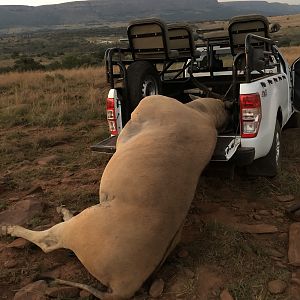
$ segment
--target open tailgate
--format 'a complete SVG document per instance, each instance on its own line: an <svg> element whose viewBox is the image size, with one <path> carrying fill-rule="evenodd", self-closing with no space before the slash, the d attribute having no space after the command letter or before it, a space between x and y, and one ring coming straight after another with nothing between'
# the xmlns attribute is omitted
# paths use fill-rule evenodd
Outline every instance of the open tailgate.
<svg viewBox="0 0 300 300"><path fill-rule="evenodd" d="M229 161L235 153L240 145L240 137L234 136L219 136L217 142L217 143L212 159L212 161ZM95 151L103 153L113 154L116 150L116 146L117 136L112 136L90 147L94 151Z"/></svg>
<svg viewBox="0 0 300 300"><path fill-rule="evenodd" d="M91 146L91 150L94 151L103 153L112 154L116 151L116 146L117 136L112 136L96 144Z"/></svg>

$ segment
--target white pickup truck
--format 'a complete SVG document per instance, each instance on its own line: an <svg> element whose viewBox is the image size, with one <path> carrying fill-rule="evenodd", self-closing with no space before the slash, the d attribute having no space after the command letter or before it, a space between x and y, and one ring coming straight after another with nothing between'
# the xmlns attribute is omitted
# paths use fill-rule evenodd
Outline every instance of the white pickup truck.
<svg viewBox="0 0 300 300"><path fill-rule="evenodd" d="M157 19L149 19L132 22L127 29L129 48L109 48L106 53L106 62L107 80L111 87L107 100L107 116L111 137L93 146L92 150L111 153L115 151L116 138L130 117L131 113L144 96L160 94L172 97L184 103L191 101L191 95L206 97L216 97L226 101L231 112L231 121L226 130L219 135L217 145L212 160L225 162L233 166L243 166L249 175L266 176L276 176L280 170L281 162L281 132L284 127L298 127L298 111L300 111L300 61L299 57L290 67L270 36L270 25L266 17L256 15L234 17L230 20L226 29L208 32L199 31L201 45L195 45L195 34L188 26L176 24L168 25Z"/></svg>

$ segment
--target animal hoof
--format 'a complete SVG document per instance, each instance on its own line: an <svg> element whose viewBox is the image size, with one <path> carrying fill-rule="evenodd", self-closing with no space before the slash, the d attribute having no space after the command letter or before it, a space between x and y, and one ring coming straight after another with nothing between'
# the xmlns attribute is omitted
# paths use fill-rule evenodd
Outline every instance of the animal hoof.
<svg viewBox="0 0 300 300"><path fill-rule="evenodd" d="M56 207L56 210L58 214L62 214L62 212L63 206L58 206L60 207Z"/></svg>
<svg viewBox="0 0 300 300"><path fill-rule="evenodd" d="M58 207L56 209L57 213L61 214L63 216L63 220L66 221L67 221L73 217L73 214L67 209L63 206Z"/></svg>
<svg viewBox="0 0 300 300"><path fill-rule="evenodd" d="M13 226L9 225L4 225L2 226L1 227L0 235L2 236L6 236L11 234L13 229Z"/></svg>

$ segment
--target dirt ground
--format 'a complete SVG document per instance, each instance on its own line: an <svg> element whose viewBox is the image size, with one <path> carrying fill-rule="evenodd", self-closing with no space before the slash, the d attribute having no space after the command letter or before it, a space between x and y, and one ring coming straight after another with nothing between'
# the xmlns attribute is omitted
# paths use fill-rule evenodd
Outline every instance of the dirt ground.
<svg viewBox="0 0 300 300"><path fill-rule="evenodd" d="M292 291L299 289L291 284L291 278L297 275L297 269L288 263L287 255L289 226L293 221L285 213L285 209L295 202L300 201L300 190L299 179L300 166L299 153L300 129L288 129L283 134L283 173L275 179L257 178L247 178L237 174L233 180L217 172L200 178L194 201L187 217L181 242L158 273L148 280L138 293L135 299L149 299L148 290L154 280L163 279L164 289L161 299L220 299L220 295L226 288L234 299L300 299L300 294L294 298L290 297ZM44 129L32 127L14 127L0 131L1 146L5 145L0 158L3 172L0 179L0 220L8 209L25 200L40 203L33 215L26 215L26 211L12 211L9 218L24 218L27 228L44 229L62 220L55 210L57 206L64 205L75 213L98 202L99 180L109 157L91 152L89 146L104 134L106 130L104 122L92 121L76 125ZM18 240L17 244L10 238L2 238L0 242L0 299L13 299L15 293L21 288L45 276L51 276L99 286L70 251L61 250L46 254L34 245ZM273 280L281 280L287 285L277 294L270 294L268 283ZM81 293L82 298L93 298ZM286 195L294 195L288 200ZM62 296L55 299L68 299ZM79 294L72 298L80 298Z"/></svg>
<svg viewBox="0 0 300 300"><path fill-rule="evenodd" d="M272 300L281 299L300 300L300 270L288 261L289 226L297 221L286 214L286 209L300 200L300 129L289 129L283 132L283 171L276 179L247 178L239 171L233 179L211 165L206 175L200 178L194 201L186 220L181 242L173 252L158 273L153 275L137 293L135 300L150 299L149 289L156 281L156 295L163 289L160 299L234 299L238 300L267 299ZM105 119L103 99L107 94L104 81L105 75L104 69L82 69L49 73L38 72L0 75L0 223L19 223L29 228L39 230L48 228L61 221L61 217L56 211L57 207L63 205L75 214L98 202L99 180L110 157L90 151L90 145L106 137L108 133ZM102 287L83 267L71 251L61 250L46 254L34 245L19 239L1 237L0 242L0 299L13 299L17 292L37 281L48 276L89 284L97 288ZM25 299L92 299L91 295L72 289L62 295L47 284L38 282L37 294ZM47 291L41 296L41 284Z"/></svg>

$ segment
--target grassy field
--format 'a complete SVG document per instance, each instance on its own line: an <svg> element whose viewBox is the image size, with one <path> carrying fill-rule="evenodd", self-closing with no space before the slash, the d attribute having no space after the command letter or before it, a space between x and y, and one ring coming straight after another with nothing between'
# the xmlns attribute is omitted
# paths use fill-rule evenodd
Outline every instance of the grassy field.
<svg viewBox="0 0 300 300"><path fill-rule="evenodd" d="M297 15L284 16L268 17L269 22L273 24L275 23L279 23L281 27L278 33L271 34L272 37L280 47L285 47L290 48L288 51L291 55L296 56L298 52L292 53L293 46L295 51L300 49L296 48L300 46L300 14L295 14ZM194 24L192 23L191 25L201 29L206 28L228 28L228 21L207 21L203 22ZM298 54L299 57L299 51Z"/></svg>
<svg viewBox="0 0 300 300"><path fill-rule="evenodd" d="M104 109L107 92L104 68L89 68L67 71L12 73L0 76L0 212L28 196L28 192L34 187L41 186L43 193L34 196L48 204L45 211L27 222L29 228L44 228L61 221L54 208L60 205L64 205L76 213L98 202L99 180L109 157L91 152L89 146L108 135ZM201 178L192 207L186 221L182 241L157 275L165 281L165 290L161 299L218 299L222 290L227 288L236 300L269 299L288 299L288 288L282 294L272 295L268 292L267 283L274 279L284 280L288 285L294 269L287 262L288 227L291 221L284 214L286 205L277 200L278 195L293 194L297 200L300 196L300 164L296 158L300 155L300 130L289 130L284 133L285 148L284 153L284 166L282 174L274 179L251 179L237 177L234 181L212 177ZM0 264L5 266L10 259L18 262L14 267L0 267L0 295L6 299L12 299L15 291L44 274L50 273L65 279L88 283L97 286L97 282L89 275L75 257L70 256L67 251L58 251L45 255L38 247L28 246L24 249L6 248L12 239L0 241ZM252 224L263 223L278 226L278 232L271 234L249 234L239 229L238 224ZM289 60L293 60L300 47L291 49L283 49ZM147 283L135 299L147 299Z"/></svg>
<svg viewBox="0 0 300 300"><path fill-rule="evenodd" d="M104 138L108 135L106 120L104 100L107 94L107 89L104 80L104 69L90 68L78 70L62 71L50 73L42 72L12 73L0 76L0 153L1 157L0 174L4 177L12 172L13 176L8 175L9 187L19 191L26 190L36 180L40 180L44 178L52 178L61 177L66 170L75 170L80 166L98 166L98 160L91 152L89 148L92 143ZM55 152L57 168L34 169L38 159L53 155ZM6 207L6 201L2 199L2 207ZM92 192L87 190L88 195ZM16 167L19 171L15 172Z"/></svg>
<svg viewBox="0 0 300 300"><path fill-rule="evenodd" d="M281 40L286 39L286 43L288 41L290 46L297 45L299 46L300 42L300 14L296 14L298 15L283 16L271 17L270 20L271 23L278 23L282 26L281 27L280 31L274 36Z"/></svg>
<svg viewBox="0 0 300 300"><path fill-rule="evenodd" d="M282 47L281 50L284 56L291 65L299 56L300 58L300 47L298 46L295 46L291 47Z"/></svg>
<svg viewBox="0 0 300 300"><path fill-rule="evenodd" d="M75 28L71 27L59 27L55 29L48 29L32 30L28 32L0 33L0 72L6 72L10 70L33 70L45 68L48 70L86 66L100 66L103 61L104 52L107 47L112 47L120 44L119 39L126 37L126 23L117 24L113 23L111 24L100 24L93 26ZM300 46L300 15L290 15L292 16L270 17L269 20L273 23L278 22L282 26L280 31L273 36L280 46ZM199 23L190 23L197 28L217 27L226 25L224 21L208 21Z"/></svg>
<svg viewBox="0 0 300 300"><path fill-rule="evenodd" d="M0 84L1 96L0 107L1 111L0 126L10 127L17 125L49 127L62 125L75 124L81 121L100 119L103 106L100 102L106 92L104 80L104 68L89 68L67 71L60 71L49 73L43 72L11 73L4 75L0 75Z"/></svg>
<svg viewBox="0 0 300 300"><path fill-rule="evenodd" d="M61 70L50 72L39 71L22 73L14 72L0 75L0 127L7 128L17 126L26 126L50 127L79 124L80 122L104 120L104 107L103 102L107 94L107 88L105 82L105 73L104 68L84 68L86 69ZM287 47L281 49L287 60L291 63L300 55L300 47Z"/></svg>

